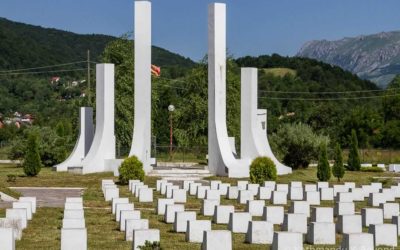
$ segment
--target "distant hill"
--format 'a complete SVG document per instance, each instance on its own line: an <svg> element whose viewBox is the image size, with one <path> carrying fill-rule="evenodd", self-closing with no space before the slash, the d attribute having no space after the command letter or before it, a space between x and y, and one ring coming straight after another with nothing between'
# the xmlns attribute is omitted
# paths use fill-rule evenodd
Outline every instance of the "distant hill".
<svg viewBox="0 0 400 250"><path fill-rule="evenodd" d="M280 77L287 75L301 79L302 84L299 88L303 91L309 91L313 92L318 91L341 91L364 90L373 90L378 88L373 82L361 79L356 75L337 66L332 65L313 59L297 57L284 57L277 54L270 55L264 55L257 57L248 56L236 59L236 61L240 67L255 67L263 70L264 73L271 73L275 76ZM291 91L294 86L281 86L276 86ZM274 86L267 86L270 88Z"/></svg>
<svg viewBox="0 0 400 250"><path fill-rule="evenodd" d="M329 41L325 40L317 41L311 41L304 44L296 56L305 57L316 59L331 64L339 66L356 74L362 78L370 80L376 83L381 87L386 87L389 82L398 74L400 74L400 31L386 32L377 34L347 38L335 41Z"/></svg>
<svg viewBox="0 0 400 250"><path fill-rule="evenodd" d="M0 70L34 67L69 62L86 60L86 55L88 48L91 52L91 57L93 61L99 61L99 57L108 43L118 38L112 36L92 34L93 35L83 35L65 31L20 23L8 20L4 18L0 18ZM158 47L153 47L153 63L160 66L169 66L194 67L194 61Z"/></svg>

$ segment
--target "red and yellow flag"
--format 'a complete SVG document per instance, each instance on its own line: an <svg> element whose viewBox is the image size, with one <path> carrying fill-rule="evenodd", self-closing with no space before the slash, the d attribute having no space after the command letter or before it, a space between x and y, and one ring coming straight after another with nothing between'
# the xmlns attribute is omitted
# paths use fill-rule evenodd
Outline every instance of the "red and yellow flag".
<svg viewBox="0 0 400 250"><path fill-rule="evenodd" d="M159 77L161 74L161 68L155 65L151 65L151 71L152 75Z"/></svg>

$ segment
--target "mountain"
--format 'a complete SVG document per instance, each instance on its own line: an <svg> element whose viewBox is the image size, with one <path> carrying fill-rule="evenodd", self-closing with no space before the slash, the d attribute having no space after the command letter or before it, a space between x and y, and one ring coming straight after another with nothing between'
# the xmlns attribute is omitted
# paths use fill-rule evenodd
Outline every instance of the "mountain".
<svg viewBox="0 0 400 250"><path fill-rule="evenodd" d="M319 40L321 41L311 41L304 44L296 56L316 59L327 63L339 66L356 74L361 78L371 80L381 87L386 87L389 82L398 74L400 74L400 31L384 32L377 34L347 38L335 41Z"/></svg>
<svg viewBox="0 0 400 250"><path fill-rule="evenodd" d="M11 70L21 68L44 66L63 63L86 60L87 50L91 50L91 57L93 61L100 61L100 56L107 44L117 38L112 36L92 34L90 35L83 35L65 31L20 23L8 20L4 18L0 18L0 70ZM195 63L192 60L158 47L153 47L153 63L159 66L180 66L186 68L193 67Z"/></svg>

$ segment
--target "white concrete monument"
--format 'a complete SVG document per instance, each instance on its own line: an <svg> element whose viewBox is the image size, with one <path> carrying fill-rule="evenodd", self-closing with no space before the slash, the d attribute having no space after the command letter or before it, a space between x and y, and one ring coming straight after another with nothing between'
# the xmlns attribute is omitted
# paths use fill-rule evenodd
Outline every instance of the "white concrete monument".
<svg viewBox="0 0 400 250"><path fill-rule="evenodd" d="M81 166L83 166L82 172L83 174L99 172L113 171L111 164L106 164L106 160L115 160L115 146L114 123L114 64L96 64L96 128L94 138L92 144L88 153L84 160L82 161Z"/></svg>
<svg viewBox="0 0 400 250"><path fill-rule="evenodd" d="M134 58L135 62L134 89L134 124L132 144L129 156L135 155L143 164L144 171L147 173L152 170L151 165L155 163L155 161L151 156L151 2L147 0L143 1L136 0L135 5L134 30L135 42Z"/></svg>
<svg viewBox="0 0 400 250"><path fill-rule="evenodd" d="M257 157L264 156L269 157L276 165L278 175L288 174L292 172L292 169L280 163L273 153L269 144L267 136L267 110L257 108L257 104L258 72L258 68L242 68L241 71L241 159L253 159Z"/></svg>
<svg viewBox="0 0 400 250"><path fill-rule="evenodd" d="M68 158L63 162L55 166L57 171L68 171L68 167L72 167L81 165L82 161L86 156L92 144L94 134L93 117L93 108L89 107L80 107L80 132L79 137L72 152Z"/></svg>
<svg viewBox="0 0 400 250"><path fill-rule="evenodd" d="M236 178L245 177L249 177L249 170L250 160L237 160L232 153L227 130L226 117L226 5L222 3L213 3L209 5L208 20L208 42L209 46L208 57L208 158L208 164L210 172L215 175L222 176L227 176Z"/></svg>

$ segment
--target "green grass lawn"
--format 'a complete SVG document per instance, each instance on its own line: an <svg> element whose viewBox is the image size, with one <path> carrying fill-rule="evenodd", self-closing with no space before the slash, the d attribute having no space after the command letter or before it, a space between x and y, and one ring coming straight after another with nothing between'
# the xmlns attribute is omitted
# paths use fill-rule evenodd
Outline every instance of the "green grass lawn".
<svg viewBox="0 0 400 250"><path fill-rule="evenodd" d="M287 68L266 68L262 70L266 73L270 73L274 75L275 76L284 77L286 75L296 76L297 74L296 70L291 69Z"/></svg>
<svg viewBox="0 0 400 250"><path fill-rule="evenodd" d="M124 233L118 231L119 225L115 221L111 213L110 204L104 201L101 189L101 179L108 178L114 178L111 173L91 174L86 176L54 172L47 168L42 169L38 177L29 178L23 176L22 169L13 165L0 165L0 185L4 190L11 186L78 187L85 188L84 197L85 217L88 234L88 248L97 250L106 249L131 249L131 243L124 241ZM17 242L17 249L60 249L60 233L63 214L63 208L38 208L37 213L24 231L22 240ZM131 201L135 203L135 209L140 210L143 218L149 219L151 228L159 228L161 233L161 244L164 249L200 249L200 244L185 243L185 234L172 232L173 226L163 222L163 217L156 215L154 209L157 203L141 203L129 193L127 186L120 186L120 196L130 197ZM371 173L347 172L343 181L355 181L358 185L370 183L373 177L386 177L384 185L392 184L389 178L400 176L392 173ZM316 183L316 168L295 171L292 175L279 177L278 182L287 183L293 180L298 180L304 183ZM234 249L268 249L266 245L252 245L244 243L244 234L233 234ZM202 203L193 197L189 196L184 208L199 211ZM233 204L236 210L244 210L245 206L223 198L221 204ZM156 184L156 178L146 178L144 182L153 188ZM14 174L18 176L15 183L6 182L8 174ZM211 177L210 179L219 179L230 183L237 184L235 179ZM218 225L212 224L213 229L227 229L227 225ZM366 206L366 202L357 202L357 211ZM321 206L333 206L333 202L323 202ZM161 196L158 192L154 192L154 202ZM212 219L198 214L198 219ZM4 215L4 209L0 209L0 217ZM337 235L337 243L341 242L341 236ZM334 180L331 184L337 184Z"/></svg>

